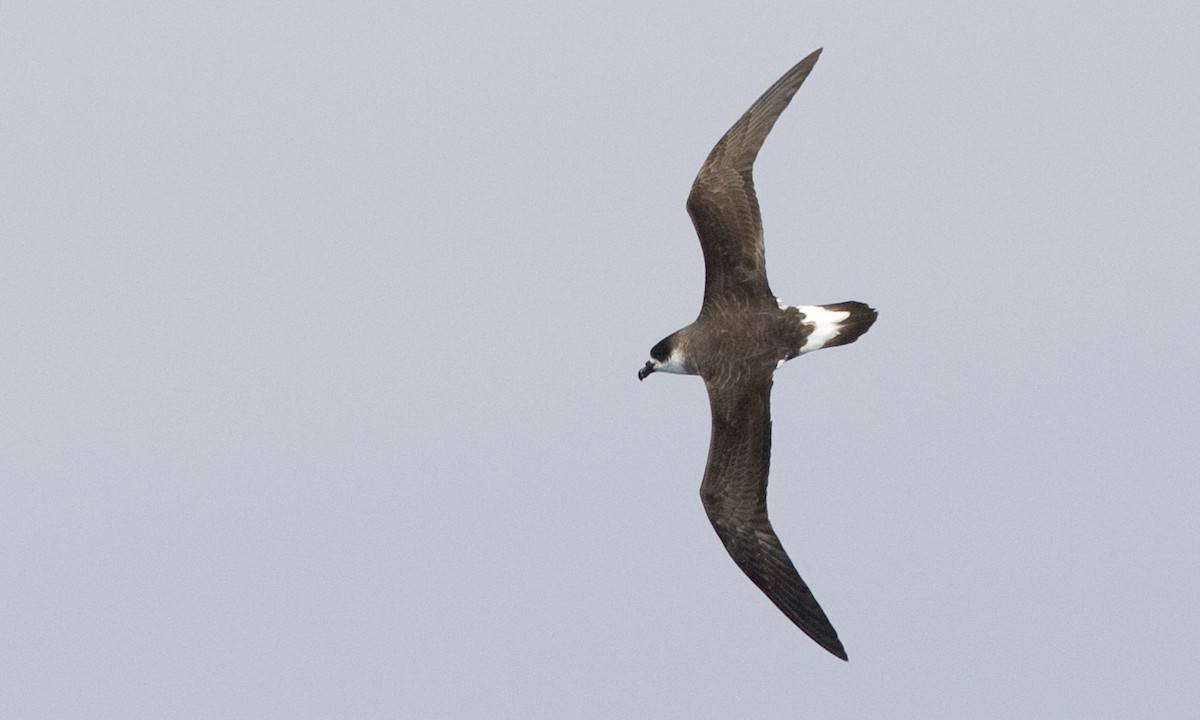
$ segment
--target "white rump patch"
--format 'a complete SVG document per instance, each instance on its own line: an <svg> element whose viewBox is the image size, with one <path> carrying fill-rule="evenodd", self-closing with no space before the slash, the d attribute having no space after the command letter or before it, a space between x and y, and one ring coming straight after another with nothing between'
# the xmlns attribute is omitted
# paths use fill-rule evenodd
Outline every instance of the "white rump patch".
<svg viewBox="0 0 1200 720"><path fill-rule="evenodd" d="M831 311L821 306L814 306L802 305L793 307L805 315L804 324L811 326L813 330L799 350L800 354L821 349L828 342L839 335L841 327L840 323L847 319L851 313L847 311ZM784 309L789 307L780 302L780 307Z"/></svg>

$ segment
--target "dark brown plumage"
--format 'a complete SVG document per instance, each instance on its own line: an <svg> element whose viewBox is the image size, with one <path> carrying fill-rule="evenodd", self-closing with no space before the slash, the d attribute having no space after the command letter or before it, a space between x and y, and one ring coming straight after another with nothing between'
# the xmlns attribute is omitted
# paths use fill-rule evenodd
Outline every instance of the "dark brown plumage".
<svg viewBox="0 0 1200 720"><path fill-rule="evenodd" d="M687 209L695 225L705 259L706 279L702 308L697 321L664 339L651 350L651 359L639 372L639 380L656 371L700 375L706 384L712 415L712 433L707 464L700 494L711 523L734 561L789 619L825 649L843 659L848 658L836 632L788 556L768 519L766 500L771 444L770 397L774 371L784 362L811 350L851 343L868 330L877 315L864 303L848 302L831 305L788 307L778 302L767 282L761 217L752 179L752 164L774 124L811 71L821 53L818 49L782 76L746 112L717 143L702 166L688 198Z"/></svg>

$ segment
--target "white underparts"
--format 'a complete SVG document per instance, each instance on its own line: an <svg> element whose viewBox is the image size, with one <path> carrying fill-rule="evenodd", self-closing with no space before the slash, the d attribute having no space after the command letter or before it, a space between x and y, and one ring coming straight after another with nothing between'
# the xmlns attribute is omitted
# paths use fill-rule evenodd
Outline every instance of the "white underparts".
<svg viewBox="0 0 1200 720"><path fill-rule="evenodd" d="M799 354L814 351L822 348L828 342L839 335L841 327L841 323L849 317L850 313L846 311L832 311L820 306L788 306L780 302L781 309L787 309L793 307L805 316L803 323L812 327L812 330L799 350Z"/></svg>

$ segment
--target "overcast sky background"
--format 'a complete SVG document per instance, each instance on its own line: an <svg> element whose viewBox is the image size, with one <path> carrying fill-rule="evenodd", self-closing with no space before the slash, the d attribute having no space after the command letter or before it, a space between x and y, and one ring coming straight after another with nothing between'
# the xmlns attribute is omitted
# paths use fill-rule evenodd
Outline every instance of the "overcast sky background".
<svg viewBox="0 0 1200 720"><path fill-rule="evenodd" d="M11 718L568 718L883 717L1106 718L1195 716L1200 710L1200 437L1200 236L1200 12L1193 3L606 2L585 10L566 2L512 3L9 3L0 13L0 701ZM858 343L793 361L776 375L771 510L775 528L844 640L851 662L838 662L793 627L731 563L697 498L710 429L703 383L674 375L635 380L652 344L696 316L704 266L683 202L700 163L724 130L785 70L821 45L822 59L770 136L756 169L773 290L788 304L863 300L880 309L879 323Z"/></svg>

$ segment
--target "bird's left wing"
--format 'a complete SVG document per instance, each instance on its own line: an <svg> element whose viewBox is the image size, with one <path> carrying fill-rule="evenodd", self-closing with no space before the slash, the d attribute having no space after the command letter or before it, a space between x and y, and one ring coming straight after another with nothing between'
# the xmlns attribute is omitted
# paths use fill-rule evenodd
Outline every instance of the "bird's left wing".
<svg viewBox="0 0 1200 720"><path fill-rule="evenodd" d="M766 500L771 444L771 427L769 403L772 381L768 374L756 380L741 377L737 382L721 385L706 382L712 413L712 434L708 460L701 488L701 496L710 521L730 555L741 569L794 624L829 652L844 660L847 656L835 630L786 553L768 518Z"/></svg>

